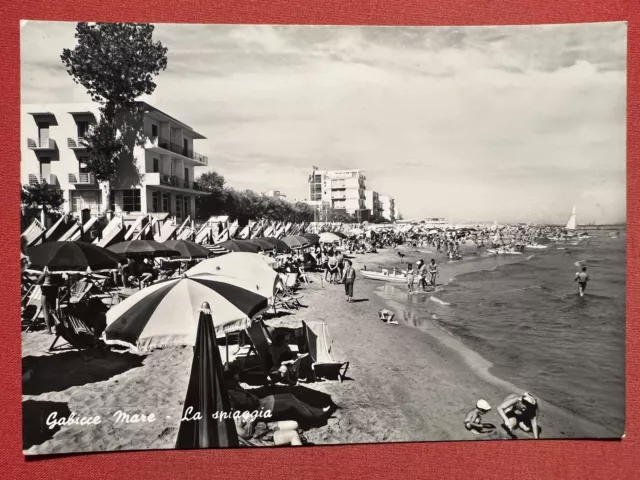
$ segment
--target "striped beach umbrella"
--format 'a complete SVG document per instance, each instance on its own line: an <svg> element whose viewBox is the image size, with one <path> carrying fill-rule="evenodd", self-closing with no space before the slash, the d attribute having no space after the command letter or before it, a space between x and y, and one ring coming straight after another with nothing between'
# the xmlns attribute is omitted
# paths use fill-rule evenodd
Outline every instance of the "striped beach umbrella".
<svg viewBox="0 0 640 480"><path fill-rule="evenodd" d="M242 330L248 326L253 317L268 307L267 297L243 286L247 282L223 276L203 274L166 280L143 289L111 308L107 313L107 327L103 335L104 343L117 345L132 346L140 350L147 350L158 347L176 345L195 345L198 323L196 314L201 304L207 301L210 305L215 329L217 333Z"/></svg>
<svg viewBox="0 0 640 480"><path fill-rule="evenodd" d="M218 245L206 245L205 248L209 251L211 255L218 256L226 254L230 252L230 251Z"/></svg>

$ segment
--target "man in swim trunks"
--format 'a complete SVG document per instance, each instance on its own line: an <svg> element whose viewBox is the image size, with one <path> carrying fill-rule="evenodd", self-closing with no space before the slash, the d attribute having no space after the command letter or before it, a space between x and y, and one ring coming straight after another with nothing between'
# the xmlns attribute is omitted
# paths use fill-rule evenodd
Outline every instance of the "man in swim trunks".
<svg viewBox="0 0 640 480"><path fill-rule="evenodd" d="M498 413L503 421L503 428L514 438L513 430L519 428L525 432L532 433L535 439L538 439L540 430L537 423L538 406L535 397L527 392L520 396L516 395L509 395L497 409Z"/></svg>
<svg viewBox="0 0 640 480"><path fill-rule="evenodd" d="M582 267L582 268L581 272L576 273L576 275L574 281L578 282L579 290L580 297L584 297L584 293L586 288L589 277L587 273L587 267Z"/></svg>
<svg viewBox="0 0 640 480"><path fill-rule="evenodd" d="M418 266L418 290L422 289L422 291L426 292L427 288L426 279L427 274L427 270L426 265L423 260L419 260L417 264Z"/></svg>

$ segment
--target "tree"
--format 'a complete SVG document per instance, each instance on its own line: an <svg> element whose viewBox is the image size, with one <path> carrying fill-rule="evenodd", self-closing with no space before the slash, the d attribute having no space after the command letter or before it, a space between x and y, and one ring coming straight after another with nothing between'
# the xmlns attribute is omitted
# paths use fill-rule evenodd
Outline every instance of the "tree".
<svg viewBox="0 0 640 480"><path fill-rule="evenodd" d="M213 215L219 215L225 213L228 193L226 187L226 182L224 176L213 171L211 171L201 175L196 182L200 188L208 193L208 195L198 196L196 203L196 216L203 219L208 218Z"/></svg>
<svg viewBox="0 0 640 480"><path fill-rule="evenodd" d="M41 208L41 218L43 223L46 216L52 213L59 213L64 202L62 191L44 182L36 184L23 185L21 192L21 207L23 212L31 208Z"/></svg>
<svg viewBox="0 0 640 480"><path fill-rule="evenodd" d="M138 182L140 176L133 160L133 146L142 142L141 116L136 99L144 94L150 95L157 88L153 78L167 67L167 49L159 42L154 42L152 36L155 26L147 24L119 23L93 23L79 22L76 27L75 37L78 42L74 49L63 49L61 59L75 83L84 86L92 100L100 104L101 119L88 133L85 141L89 155L86 167L103 183L105 204L109 205L110 184L116 179L120 170L128 166L119 163L127 153L131 158L133 178Z"/></svg>

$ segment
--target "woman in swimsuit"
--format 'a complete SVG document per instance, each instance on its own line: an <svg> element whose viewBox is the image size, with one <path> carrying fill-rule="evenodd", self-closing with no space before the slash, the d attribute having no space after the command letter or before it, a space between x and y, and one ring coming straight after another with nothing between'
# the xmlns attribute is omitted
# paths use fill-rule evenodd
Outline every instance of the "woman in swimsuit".
<svg viewBox="0 0 640 480"><path fill-rule="evenodd" d="M537 401L533 395L526 392L520 396L516 395L509 395L497 409L500 416L503 420L503 426L511 436L515 438L512 432L515 429L519 428L523 431L533 434L534 438L538 440L540 429L537 423L537 418L538 408Z"/></svg>

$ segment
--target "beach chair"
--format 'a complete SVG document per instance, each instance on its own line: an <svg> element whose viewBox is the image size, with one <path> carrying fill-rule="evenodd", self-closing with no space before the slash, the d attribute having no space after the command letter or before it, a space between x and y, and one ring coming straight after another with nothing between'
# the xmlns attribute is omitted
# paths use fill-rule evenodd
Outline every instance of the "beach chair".
<svg viewBox="0 0 640 480"><path fill-rule="evenodd" d="M85 279L83 279L76 282L71 286L63 300L69 303L78 303L84 300L89 293L89 292L94 285L94 283Z"/></svg>
<svg viewBox="0 0 640 480"><path fill-rule="evenodd" d="M302 321L306 339L306 344L311 361L311 365L313 380L316 381L320 378L333 378L338 377L342 383L349 366L349 362L334 360L331 354L331 342L328 341L328 331L326 323L319 321L314 321L308 322Z"/></svg>
<svg viewBox="0 0 640 480"><path fill-rule="evenodd" d="M50 352L65 350L71 350L75 349L81 351L99 346L99 342L93 329L79 317L72 313L64 309L60 309L52 313L55 321L55 336L54 340L49 348ZM56 345L59 339L66 341L66 344Z"/></svg>
<svg viewBox="0 0 640 480"><path fill-rule="evenodd" d="M37 326L42 312L42 291L40 285L32 285L27 292L22 298L22 311L23 315L27 315L22 319L22 324L25 328L25 333ZM35 310L35 313L30 313Z"/></svg>
<svg viewBox="0 0 640 480"><path fill-rule="evenodd" d="M299 300L300 297L289 289L287 289L284 283L280 281L276 286L273 298L273 306L274 314L277 313L277 308L284 308L290 310L297 309L302 305Z"/></svg>

